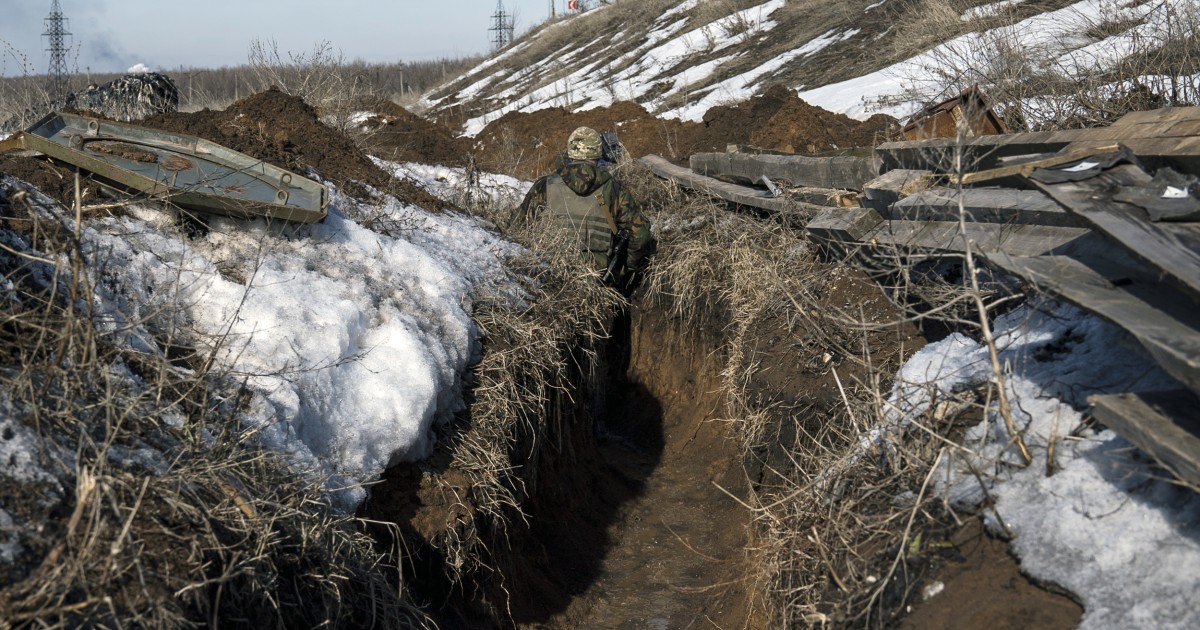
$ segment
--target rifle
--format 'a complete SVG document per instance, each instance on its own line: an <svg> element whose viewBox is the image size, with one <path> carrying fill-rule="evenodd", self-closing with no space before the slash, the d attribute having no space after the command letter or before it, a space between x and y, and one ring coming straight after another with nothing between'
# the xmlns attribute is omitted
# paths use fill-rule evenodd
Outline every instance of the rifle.
<svg viewBox="0 0 1200 630"><path fill-rule="evenodd" d="M600 134L601 138L601 161L613 164L618 164L624 153L624 149L618 140L616 132L611 131L607 131Z"/></svg>
<svg viewBox="0 0 1200 630"><path fill-rule="evenodd" d="M616 236L616 239L610 255L607 268L601 279L602 283L609 286L614 285L616 280L616 270L623 262L631 235L627 230L620 230Z"/></svg>

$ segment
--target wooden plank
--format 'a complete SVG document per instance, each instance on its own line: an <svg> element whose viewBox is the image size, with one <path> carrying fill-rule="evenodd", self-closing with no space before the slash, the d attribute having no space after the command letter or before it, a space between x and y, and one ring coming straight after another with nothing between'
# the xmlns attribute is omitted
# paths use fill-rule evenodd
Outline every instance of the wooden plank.
<svg viewBox="0 0 1200 630"><path fill-rule="evenodd" d="M1196 392L1200 392L1200 312L1168 287L1150 280L1132 281L1119 286L1078 260L1062 256L1022 257L1005 253L995 252L986 255L988 260L1005 270L1023 278L1039 289L1067 300L1106 319L1130 333L1167 372Z"/></svg>
<svg viewBox="0 0 1200 630"><path fill-rule="evenodd" d="M1131 112L1124 115L1110 127L1118 130L1125 128L1144 125L1160 125L1169 126L1179 121L1200 120L1200 107L1190 106L1192 107L1171 107Z"/></svg>
<svg viewBox="0 0 1200 630"><path fill-rule="evenodd" d="M895 169L881 175L863 185L863 193L859 199L860 205L874 209L882 215L888 214L892 205L903 198L928 189L933 185L934 177L930 171L922 170Z"/></svg>
<svg viewBox="0 0 1200 630"><path fill-rule="evenodd" d="M1090 233L1087 228L1028 225L1013 225L986 223L967 223L966 228L966 238L972 241L972 252L986 254L992 252L1004 251L1018 256L1036 256L1052 252L1071 245ZM957 221L885 221L877 229L862 238L866 244L900 247L907 250L953 254L965 252L966 244Z"/></svg>
<svg viewBox="0 0 1200 630"><path fill-rule="evenodd" d="M1134 112L1123 117L1110 127L1023 133L955 139L892 142L879 145L876 149L882 171L898 168L932 170L938 172L955 172L960 159L966 170L984 170L997 167L997 159L1033 153L1053 153L1069 147L1071 150L1091 148L1120 141L1141 157L1160 157L1188 161L1200 151L1200 139L1195 136L1193 122L1200 120L1200 107L1186 107Z"/></svg>
<svg viewBox="0 0 1200 630"><path fill-rule="evenodd" d="M883 220L875 211L869 208L839 208L825 210L814 217L807 225L808 235L814 240L826 244L851 245L863 242L865 236L876 230Z"/></svg>
<svg viewBox="0 0 1200 630"><path fill-rule="evenodd" d="M639 160L658 176L668 179L688 188L707 193L731 202L783 214L793 214L797 213L816 214L826 208L785 197L770 197L769 192L763 189L733 184L695 173L688 169L671 163L665 159L655 155L648 155Z"/></svg>
<svg viewBox="0 0 1200 630"><path fill-rule="evenodd" d="M1024 224L1079 227L1079 221L1067 212L1055 201L1040 191L1003 188L937 188L911 195L892 204L883 216L891 220L930 221L957 221L961 210L967 222Z"/></svg>
<svg viewBox="0 0 1200 630"><path fill-rule="evenodd" d="M1109 130L1070 130L1050 132L1035 132L965 138L961 140L951 139L888 142L880 145L875 149L883 171L899 168L940 172L954 172L960 170L983 170L996 168L998 158L1037 153L1056 153L1073 142L1084 141L1113 142L1113 135Z"/></svg>
<svg viewBox="0 0 1200 630"><path fill-rule="evenodd" d="M1144 210L1133 205L1112 200L1112 191L1125 187L1147 185L1152 178L1134 165L1122 164L1088 180L1055 184L1033 183L1068 210L1110 237L1135 255L1158 269L1164 276L1171 277L1192 294L1194 299L1200 300L1200 224L1151 222Z"/></svg>
<svg viewBox="0 0 1200 630"><path fill-rule="evenodd" d="M1092 147L1065 150L1057 154L1039 159L1015 164L1000 166L990 169L965 173L961 175L951 174L949 178L950 183L956 185L971 185L1021 175L1026 176L1032 173L1036 168L1049 168L1065 164L1103 153L1111 153L1120 149L1120 145L1111 143Z"/></svg>
<svg viewBox="0 0 1200 630"><path fill-rule="evenodd" d="M1179 479L1195 487L1200 485L1200 402L1186 390L1150 393L1129 393L1110 395L1097 395L1089 398L1095 417L1149 455Z"/></svg>
<svg viewBox="0 0 1200 630"><path fill-rule="evenodd" d="M690 156L690 166L695 173L712 177L730 177L757 183L764 175L776 182L786 182L797 187L861 190L863 184L878 174L873 157L840 156L828 157L734 153L701 153Z"/></svg>

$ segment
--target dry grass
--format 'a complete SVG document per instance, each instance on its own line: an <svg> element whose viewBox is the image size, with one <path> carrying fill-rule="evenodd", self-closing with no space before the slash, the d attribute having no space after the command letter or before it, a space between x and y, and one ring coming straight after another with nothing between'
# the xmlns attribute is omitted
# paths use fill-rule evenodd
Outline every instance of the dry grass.
<svg viewBox="0 0 1200 630"><path fill-rule="evenodd" d="M203 370L204 357L160 338L158 351L139 352L117 343L93 326L88 271L100 261L85 260L70 222L44 200L5 184L0 191L0 214L7 218L0 232L0 264L9 287L2 302L0 396L12 423L5 435L33 435L39 448L18 468L6 468L5 475L37 474L34 484L8 481L0 506L19 525L3 534L24 549L15 562L0 568L6 577L0 590L0 627L173 627L216 626L303 627L430 626L423 614L405 599L400 578L354 520L331 512L312 477L298 474L267 451L237 421L246 396L237 384ZM29 246L31 236L39 234L37 251ZM7 227L20 224L26 237Z"/></svg>
<svg viewBox="0 0 1200 630"><path fill-rule="evenodd" d="M1197 80L1200 46L1194 32L1200 24L1200 7L1186 3L1160 3L1150 13L1163 27L1136 35L1118 46L1112 43L1143 23L1122 2L1101 3L1097 16L1068 11L1055 25L1057 38L1030 45L1030 35L1022 21L1034 12L1062 8L1070 2L1022 3L988 14L965 19L961 16L970 3L959 0L914 0L897 4L899 37L893 39L908 52L908 42L921 42L921 51L939 44L917 76L907 78L912 85L905 97L920 102L937 102L977 83L985 91L996 109L1013 131L1097 126L1111 123L1127 112L1200 102L1200 85ZM980 34L974 39L952 42L954 36L973 31ZM1115 64L1104 59L1119 50L1121 59Z"/></svg>
<svg viewBox="0 0 1200 630"><path fill-rule="evenodd" d="M891 426L888 396L904 350L885 356L879 349L901 326L934 317L942 324L978 329L975 295L983 296L989 310L1006 300L986 287L969 293L961 274L919 272L920 265L896 250L834 263L822 262L800 233L777 222L731 212L722 204L684 194L669 185L634 180L633 186L653 206L661 251L647 283L646 303L671 311L683 329L724 325L722 392L725 396L725 420L734 426L750 470L762 470L750 504L757 539L751 553L756 605L768 615L770 627L886 627L918 596L923 577L944 551L943 541L959 518L932 492L931 477L938 464L959 450L950 439L966 415L976 417L989 407L996 388L987 385L938 404L913 423L921 430L883 432L880 441L863 441L873 428ZM865 314L858 303L830 302L838 278L854 274L870 259L870 269L902 306L889 320ZM836 401L804 398L812 385L798 384L798 391L772 391L762 386L762 366L782 359L800 364L801 372L816 380L832 380L838 393ZM763 345L763 334L772 335L772 348Z"/></svg>
<svg viewBox="0 0 1200 630"><path fill-rule="evenodd" d="M466 508L431 542L446 559L442 571L451 582L475 593L476 600L499 625L509 618L504 569L512 564L512 541L529 535L526 509L538 483L539 462L551 452L557 455L569 451L573 432L591 430L576 420L589 397L601 387L597 354L609 337L613 317L626 302L620 294L598 282L600 274L584 265L580 255L561 236L538 230L536 224L507 235L527 248L507 262L522 289L516 294L483 287L472 297L474 320L480 328L483 341L481 360L471 369L467 414L441 430L438 448L451 459L451 468L469 477L469 495L460 498ZM502 225L506 224L509 207L473 204L470 210Z"/></svg>

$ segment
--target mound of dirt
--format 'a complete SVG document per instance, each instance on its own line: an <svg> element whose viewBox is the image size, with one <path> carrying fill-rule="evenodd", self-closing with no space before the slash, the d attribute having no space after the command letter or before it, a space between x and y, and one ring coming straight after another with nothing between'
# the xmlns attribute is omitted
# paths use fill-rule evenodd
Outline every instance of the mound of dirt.
<svg viewBox="0 0 1200 630"><path fill-rule="evenodd" d="M724 152L728 144L748 144L774 150L802 153L817 153L835 149L874 146L896 121L886 115L877 115L863 122L808 104L787 88L775 86L762 95L736 105L713 107L700 123L656 118L635 102L618 102L610 107L573 112L558 107L529 113L510 112L490 124L477 136L473 150L482 168L530 178L543 174L562 150L571 131L580 126L616 131L623 145L634 158L653 153L677 161L685 161L691 154L705 152Z"/></svg>
<svg viewBox="0 0 1200 630"><path fill-rule="evenodd" d="M435 211L446 204L411 182L396 180L373 162L346 134L322 123L314 109L297 96L288 95L274 87L264 92L239 100L223 111L203 110L199 112L159 114L140 123L148 127L201 137L283 168L304 173L311 168L346 192L359 197L370 196L360 184L365 184L394 193L404 201Z"/></svg>
<svg viewBox="0 0 1200 630"><path fill-rule="evenodd" d="M471 144L469 140L453 136L449 128L421 117L388 100L381 99L367 107L376 114L365 122L366 136L364 144L369 152L384 159L399 162L416 162L456 167L468 166L468 154Z"/></svg>
<svg viewBox="0 0 1200 630"><path fill-rule="evenodd" d="M25 157L0 157L0 173L10 175L29 183L48 196L69 207L74 204L74 183L73 170L56 164L45 158ZM89 179L85 171L81 180L81 198L84 204L93 203L100 194L99 186Z"/></svg>
<svg viewBox="0 0 1200 630"><path fill-rule="evenodd" d="M891 117L879 114L865 121L858 121L810 104L797 97L794 92L781 86L774 86L764 94L739 105L715 107L704 116L705 133L699 135L696 145L715 144L705 136L716 139L729 138L729 143L744 143L775 150L799 153L818 153L834 149L875 146L889 127L897 122ZM698 147L699 151L724 151L724 146Z"/></svg>

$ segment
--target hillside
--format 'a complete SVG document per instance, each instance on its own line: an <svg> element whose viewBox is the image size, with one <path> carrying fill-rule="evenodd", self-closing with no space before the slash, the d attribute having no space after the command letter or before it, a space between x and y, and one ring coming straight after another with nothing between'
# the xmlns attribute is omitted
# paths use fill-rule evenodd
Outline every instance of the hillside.
<svg viewBox="0 0 1200 630"><path fill-rule="evenodd" d="M878 112L900 118L976 83L989 93L1014 129L1059 124L1072 116L1079 125L1104 114L1102 101L1129 97L1129 93L1145 89L1169 103L1195 101L1197 65L1192 36L1198 15L1194 3L1184 1L1124 2L1109 0L825 0L756 2L752 0L689 1L651 0L644 2L619 2L547 25L426 96L424 102L432 114L475 136L488 124L511 112L531 112L555 106L578 112L631 101L660 117L701 122L712 107L737 103L777 85L793 90L807 103L862 120Z"/></svg>

